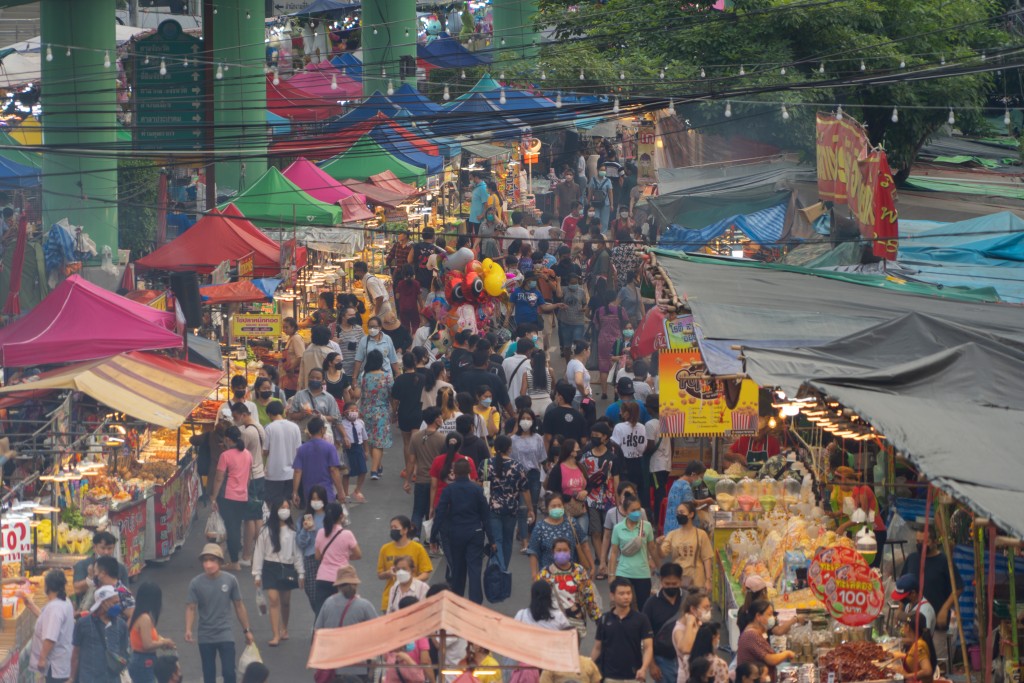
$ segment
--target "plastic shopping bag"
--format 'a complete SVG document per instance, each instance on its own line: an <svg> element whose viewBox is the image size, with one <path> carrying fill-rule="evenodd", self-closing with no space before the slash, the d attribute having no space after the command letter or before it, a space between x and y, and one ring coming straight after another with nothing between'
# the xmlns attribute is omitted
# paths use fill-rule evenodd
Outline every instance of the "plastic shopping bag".
<svg viewBox="0 0 1024 683"><path fill-rule="evenodd" d="M208 542L215 543L223 543L226 539L226 527L222 518L217 511L212 511L208 518L205 529L205 535Z"/></svg>
<svg viewBox="0 0 1024 683"><path fill-rule="evenodd" d="M268 612L268 604L264 593L261 588L257 588L255 595L255 603L260 614L266 616Z"/></svg>
<svg viewBox="0 0 1024 683"><path fill-rule="evenodd" d="M254 642L253 644L248 644L243 651L237 665L238 670L242 672L253 662L258 662L262 663L262 659L257 647Z"/></svg>

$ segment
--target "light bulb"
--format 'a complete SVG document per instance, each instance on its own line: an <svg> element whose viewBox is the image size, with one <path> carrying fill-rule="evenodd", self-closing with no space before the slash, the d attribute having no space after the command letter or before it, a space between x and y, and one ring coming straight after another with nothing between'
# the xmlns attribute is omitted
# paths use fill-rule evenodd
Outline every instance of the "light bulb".
<svg viewBox="0 0 1024 683"><path fill-rule="evenodd" d="M460 78L463 80L467 79L466 78L466 74L465 70L461 70L460 74Z"/></svg>
<svg viewBox="0 0 1024 683"><path fill-rule="evenodd" d="M273 74L274 72L274 76L272 82L272 84L276 86L280 84L279 72L277 68L275 68Z"/></svg>
<svg viewBox="0 0 1024 683"><path fill-rule="evenodd" d="M837 108L835 119L841 121L843 118L843 111L841 105L837 107Z"/></svg>
<svg viewBox="0 0 1024 683"><path fill-rule="evenodd" d="M69 45L66 49L65 55L66 57L70 57L71 55L71 48Z"/></svg>
<svg viewBox="0 0 1024 683"><path fill-rule="evenodd" d="M336 74L332 74L331 81L331 86L330 86L332 90L336 90L338 89L337 78Z"/></svg>
<svg viewBox="0 0 1024 683"><path fill-rule="evenodd" d="M767 424L770 429L773 429L777 427L777 419L773 416L772 415L769 419Z"/></svg>
<svg viewBox="0 0 1024 683"><path fill-rule="evenodd" d="M620 109L620 101L618 96L617 95L614 99L613 106L613 113L619 113Z"/></svg>
<svg viewBox="0 0 1024 683"><path fill-rule="evenodd" d="M218 14L218 8L219 7L215 6L213 8L213 13L214 15Z"/></svg>
<svg viewBox="0 0 1024 683"><path fill-rule="evenodd" d="M625 77L624 71L620 71L619 75L619 79L624 81Z"/></svg>
<svg viewBox="0 0 1024 683"><path fill-rule="evenodd" d="M819 74L824 74L825 72L825 66L824 62L822 62L819 67Z"/></svg>
<svg viewBox="0 0 1024 683"><path fill-rule="evenodd" d="M378 35L378 30L376 26L375 26L372 31L373 35Z"/></svg>
<svg viewBox="0 0 1024 683"><path fill-rule="evenodd" d="M410 34L408 29L407 27L404 31L404 37L408 38Z"/></svg>
<svg viewBox="0 0 1024 683"><path fill-rule="evenodd" d="M393 82L390 78L388 82L387 92L386 90L388 96L390 96L394 95L395 90L394 89Z"/></svg>
<svg viewBox="0 0 1024 683"><path fill-rule="evenodd" d="M163 76L167 74L167 72L166 63L164 58L161 58L160 66L159 71L160 75Z"/></svg>
<svg viewBox="0 0 1024 683"><path fill-rule="evenodd" d="M674 105L674 98L670 98L668 108L668 112L670 116L674 116L676 112Z"/></svg>
<svg viewBox="0 0 1024 683"><path fill-rule="evenodd" d="M946 63L946 61L944 56L943 54L940 58L940 65L945 65Z"/></svg>
<svg viewBox="0 0 1024 683"><path fill-rule="evenodd" d="M981 54L980 58L982 62L986 61L987 57L985 52L983 51Z"/></svg>
<svg viewBox="0 0 1024 683"><path fill-rule="evenodd" d="M788 121L790 119L790 115L788 111L786 106L783 104L781 108L781 117L784 121Z"/></svg>
<svg viewBox="0 0 1024 683"><path fill-rule="evenodd" d="M444 86L443 93L443 99L446 101L450 100L450 92L449 87L447 84Z"/></svg>
<svg viewBox="0 0 1024 683"><path fill-rule="evenodd" d="M786 69L783 65L780 70L780 75L786 75Z"/></svg>
<svg viewBox="0 0 1024 683"><path fill-rule="evenodd" d="M188 57L185 57L183 61L183 66L186 68L190 67L189 66L189 61Z"/></svg>
<svg viewBox="0 0 1024 683"><path fill-rule="evenodd" d="M702 67L700 71L700 76L701 78L705 78L706 77L706 73L704 68Z"/></svg>
<svg viewBox="0 0 1024 683"><path fill-rule="evenodd" d="M52 47L48 45L46 51L46 53L45 58L47 62L52 62L53 58Z"/></svg>
<svg viewBox="0 0 1024 683"><path fill-rule="evenodd" d="M501 88L500 93L499 99L499 103L503 105L507 103L507 100L504 88Z"/></svg>
<svg viewBox="0 0 1024 683"><path fill-rule="evenodd" d="M246 10L246 18L247 20L251 20L251 12L248 10Z"/></svg>
<svg viewBox="0 0 1024 683"><path fill-rule="evenodd" d="M103 61L104 68L110 68L111 64L111 61L109 51L105 51L104 56L104 63Z"/></svg>
<svg viewBox="0 0 1024 683"><path fill-rule="evenodd" d="M1004 125L1009 126L1010 126L1011 122L1011 118L1008 109L1006 109L1005 112L1003 120Z"/></svg>
<svg viewBox="0 0 1024 683"><path fill-rule="evenodd" d="M559 109L562 108L562 101L561 92L557 93L555 103L555 107Z"/></svg>
<svg viewBox="0 0 1024 683"><path fill-rule="evenodd" d="M745 70L743 65L742 64L739 71L739 75L741 76L745 76Z"/></svg>
<svg viewBox="0 0 1024 683"><path fill-rule="evenodd" d="M864 61L865 60L861 60L860 65L860 71L862 71L862 72L866 70L866 65Z"/></svg>
<svg viewBox="0 0 1024 683"><path fill-rule="evenodd" d="M504 71L502 71L499 75L499 79L501 80L505 80L506 76Z"/></svg>
<svg viewBox="0 0 1024 683"><path fill-rule="evenodd" d="M387 76L387 72L385 67L382 67L381 72L381 76L382 78L386 78Z"/></svg>
<svg viewBox="0 0 1024 683"><path fill-rule="evenodd" d="M223 69L225 73L229 71L229 64L226 62L222 62L223 68Z"/></svg>
<svg viewBox="0 0 1024 683"><path fill-rule="evenodd" d="M892 111L891 117L891 121L894 123L898 123L899 121L898 109L895 106Z"/></svg>
<svg viewBox="0 0 1024 683"><path fill-rule="evenodd" d="M664 80L665 76L665 69L663 68L661 68L659 72L659 78L663 80Z"/></svg>
<svg viewBox="0 0 1024 683"><path fill-rule="evenodd" d="M955 119L954 112L952 108L951 109L950 107L949 114L947 121L949 125L954 125L955 123Z"/></svg>
<svg viewBox="0 0 1024 683"><path fill-rule="evenodd" d="M540 76L540 79L543 81L547 80L546 79L546 73L543 69Z"/></svg>
<svg viewBox="0 0 1024 683"><path fill-rule="evenodd" d="M224 71L222 64L218 64L215 76L217 80L223 79ZM276 80L276 73L275 78Z"/></svg>
<svg viewBox="0 0 1024 683"><path fill-rule="evenodd" d="M147 65L150 63L150 59L148 55L147 54L144 58L143 62L146 66Z"/></svg>
<svg viewBox="0 0 1024 683"><path fill-rule="evenodd" d="M899 68L902 69L906 67L906 65L905 61L901 59L900 63Z"/></svg>
<svg viewBox="0 0 1024 683"><path fill-rule="evenodd" d="M732 115L731 103L727 102L724 114L726 118L730 118Z"/></svg>
<svg viewBox="0 0 1024 683"><path fill-rule="evenodd" d="M500 42L502 46L506 45L506 39L503 37L502 37Z"/></svg>
<svg viewBox="0 0 1024 683"><path fill-rule="evenodd" d="M579 80L583 81L585 78L584 70L581 68L579 76Z"/></svg>

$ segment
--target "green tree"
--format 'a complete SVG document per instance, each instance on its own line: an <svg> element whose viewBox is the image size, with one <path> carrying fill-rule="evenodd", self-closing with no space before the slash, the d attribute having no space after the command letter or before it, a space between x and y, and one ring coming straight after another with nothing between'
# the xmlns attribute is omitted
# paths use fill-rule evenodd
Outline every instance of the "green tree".
<svg viewBox="0 0 1024 683"><path fill-rule="evenodd" d="M679 114L697 128L709 127L719 134L737 133L806 152L813 151L814 112L842 104L844 111L866 124L872 143L884 145L898 179L905 178L920 147L947 122L950 106L961 121L976 120L992 91L993 77L985 72L938 79L941 73L990 64L1010 41L1004 0L916 0L896 3L873 0L736 0L732 12L708 11L706 2L608 0L602 3L577 4L579 0L540 0L538 24L552 28L558 39L544 46L538 65L518 63L508 68L535 82L538 69L544 69L549 85L570 90L621 91L622 95L674 97ZM887 74L894 76L891 84L855 85L855 80ZM907 76L928 71L928 78L911 81ZM730 101L731 119L724 118L725 100ZM898 122L892 122L892 105L899 106ZM781 104L787 102L788 121L781 116Z"/></svg>
<svg viewBox="0 0 1024 683"><path fill-rule="evenodd" d="M158 200L159 167L152 160L134 159L119 159L118 164L118 240L121 249L130 249L132 258L137 258L152 250L156 234L156 208Z"/></svg>

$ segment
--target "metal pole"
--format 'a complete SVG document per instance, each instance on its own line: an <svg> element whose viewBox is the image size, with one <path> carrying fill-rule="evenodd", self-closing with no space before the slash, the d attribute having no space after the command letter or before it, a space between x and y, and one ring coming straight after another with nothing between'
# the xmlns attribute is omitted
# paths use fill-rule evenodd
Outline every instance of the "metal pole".
<svg viewBox="0 0 1024 683"><path fill-rule="evenodd" d="M204 137L206 148L205 162L206 166L206 206L207 212L217 206L215 159L214 155L215 145L215 75L214 30L214 0L203 0L202 13L203 39L203 50L205 62L204 74L205 92L205 133Z"/></svg>
<svg viewBox="0 0 1024 683"><path fill-rule="evenodd" d="M139 0L128 0L129 24L134 27L139 27Z"/></svg>

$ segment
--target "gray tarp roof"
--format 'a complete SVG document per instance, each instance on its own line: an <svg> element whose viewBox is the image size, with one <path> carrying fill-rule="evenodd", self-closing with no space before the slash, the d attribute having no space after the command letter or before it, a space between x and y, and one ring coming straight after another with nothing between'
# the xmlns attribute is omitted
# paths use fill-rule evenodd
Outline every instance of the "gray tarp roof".
<svg viewBox="0 0 1024 683"><path fill-rule="evenodd" d="M905 453L929 481L992 520L999 528L1024 539L1024 460L1018 456L1024 438L1024 346L1022 342L918 313L909 313L825 344L785 349L744 347L748 374L761 385L781 387L788 395L796 395L805 384L849 407L886 435L892 445Z"/></svg>

